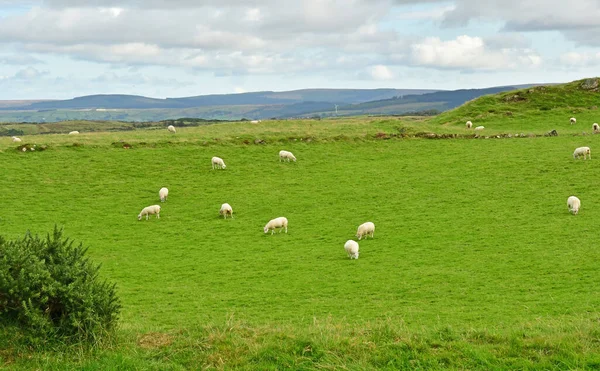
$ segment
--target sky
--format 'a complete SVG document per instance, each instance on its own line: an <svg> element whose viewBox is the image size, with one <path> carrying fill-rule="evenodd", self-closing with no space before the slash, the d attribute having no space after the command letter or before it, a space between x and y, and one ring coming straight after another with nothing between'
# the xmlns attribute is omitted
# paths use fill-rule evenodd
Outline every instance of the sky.
<svg viewBox="0 0 600 371"><path fill-rule="evenodd" d="M304 0L34 0L26 1L0 0L0 100L38 99L64 99L93 94L133 94L159 98L261 91L281 91L310 88L342 88L461 89L532 83L557 83L600 75L600 0Z"/></svg>

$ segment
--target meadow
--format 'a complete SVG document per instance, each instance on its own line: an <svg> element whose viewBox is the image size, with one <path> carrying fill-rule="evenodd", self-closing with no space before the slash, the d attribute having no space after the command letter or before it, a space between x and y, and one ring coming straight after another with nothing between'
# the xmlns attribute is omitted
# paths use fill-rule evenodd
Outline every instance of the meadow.
<svg viewBox="0 0 600 371"><path fill-rule="evenodd" d="M600 366L599 293L597 221L600 217L600 174L594 152L600 136L562 135L555 137L484 139L461 138L438 140L410 138L377 139L376 134L427 131L436 125L416 118L357 118L334 120L222 124L180 129L174 136L163 130L150 130L27 137L25 142L49 145L48 151L21 153L8 138L0 140L0 186L3 192L0 228L4 237L18 238L28 231L45 235L57 224L70 237L88 247L91 258L102 264L102 277L117 283L123 306L120 329L114 346L100 349L30 353L0 340L0 359L6 368L165 369L208 368L312 369L453 368L488 369L521 368L592 368ZM342 246L365 220L376 223L375 238L360 241L360 259L349 260ZM159 203L158 189L169 187L169 200L162 205L161 218L137 221L137 215L144 206ZM261 230L268 220L280 216L289 218L289 233L267 235ZM573 148L585 145L592 148L592 161L572 160ZM583 202L578 216L567 213L566 198L576 194ZM219 219L218 209L224 201L232 205L235 219ZM280 163L277 154L280 149L292 151L299 160L295 163ZM211 170L210 157L221 156L228 166L225 170ZM447 125L436 131L464 134L464 127ZM542 133L547 129L540 126L509 128ZM562 123L559 131L574 134L582 131ZM133 146L123 150L120 140ZM502 133L501 125L488 130Z"/></svg>

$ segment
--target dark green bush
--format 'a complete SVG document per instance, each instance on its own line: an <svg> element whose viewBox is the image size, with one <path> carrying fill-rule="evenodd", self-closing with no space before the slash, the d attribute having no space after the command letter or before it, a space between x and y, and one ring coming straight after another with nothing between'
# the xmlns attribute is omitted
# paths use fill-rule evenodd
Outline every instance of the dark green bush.
<svg viewBox="0 0 600 371"><path fill-rule="evenodd" d="M3 128L3 129L0 130L0 136L19 136L24 134L24 131L22 130L12 128L8 129Z"/></svg>
<svg viewBox="0 0 600 371"><path fill-rule="evenodd" d="M96 342L109 333L115 328L121 306L115 290L115 285L99 279L98 273L101 266L93 263L86 256L87 249L80 244L74 248L72 241L62 236L62 231L55 227L52 235L48 234L45 238L33 236L28 232L23 239L8 241L0 236L0 325L17 326L34 342L45 341L53 339Z"/></svg>

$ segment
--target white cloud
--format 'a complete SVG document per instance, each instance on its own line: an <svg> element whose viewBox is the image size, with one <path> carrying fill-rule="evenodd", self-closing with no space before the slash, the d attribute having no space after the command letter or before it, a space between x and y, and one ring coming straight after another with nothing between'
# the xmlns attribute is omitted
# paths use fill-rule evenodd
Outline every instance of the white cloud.
<svg viewBox="0 0 600 371"><path fill-rule="evenodd" d="M600 64L600 52L592 53L594 52L586 52L582 53L574 52L568 52L560 55L560 60L561 64L568 66L580 67L585 66L592 66Z"/></svg>
<svg viewBox="0 0 600 371"><path fill-rule="evenodd" d="M44 69L49 71L33 80L40 84L60 77L62 86L48 84L47 91L76 94L75 89L90 90L115 86L124 88L135 85L145 86L140 94L156 91L163 95L193 91L174 88L178 82L200 78L197 89L211 89L224 93L250 86L268 90L295 84L295 88L310 87L305 84L330 86L367 84L371 87L415 81L416 87L447 87L451 84L484 84L501 76L518 76L525 84L530 79L560 81L556 71L566 74L564 66L572 66L569 72L588 73L597 63L596 50L561 55L561 50L589 50L577 46L600 46L600 26L595 25L600 17L600 0L488 0L307 0L303 1L285 0L34 0L26 1L0 0L2 15L0 19L0 74L9 77L3 80L3 90L20 91L20 86L7 88L7 81L16 85L15 76L19 69L44 63ZM551 40L542 40L549 34ZM137 71L122 72L132 68Z"/></svg>
<svg viewBox="0 0 600 371"><path fill-rule="evenodd" d="M377 65L370 68L370 75L373 79L378 80L390 80L394 79L394 75L390 69L387 66L383 65Z"/></svg>
<svg viewBox="0 0 600 371"><path fill-rule="evenodd" d="M411 46L411 60L416 65L427 66L437 68L443 68L465 70L497 70L512 69L525 66L538 66L542 61L540 56L528 49L518 49L504 48L495 50L488 47L482 38L463 35L453 40L443 41L437 37L430 37Z"/></svg>
<svg viewBox="0 0 600 371"><path fill-rule="evenodd" d="M32 67L27 67L25 68L20 70L15 74L13 78L15 79L22 80L30 80L37 79L43 76L48 74L48 72L46 71L40 71Z"/></svg>
<svg viewBox="0 0 600 371"><path fill-rule="evenodd" d="M492 19L505 21L508 29L522 31L595 27L597 23L596 19L600 14L600 3L596 0L572 0L568 1L554 0L489 0L485 1L473 0L455 0L456 5L454 9L447 12L443 17L447 25L463 25L472 20L483 19Z"/></svg>
<svg viewBox="0 0 600 371"><path fill-rule="evenodd" d="M258 22L262 19L261 10L258 8L252 8L247 10L246 9L245 20L247 21L254 22Z"/></svg>
<svg viewBox="0 0 600 371"><path fill-rule="evenodd" d="M178 80L178 79L167 77L161 77L140 72L134 73L126 73L106 72L90 80L95 83L108 83L111 85L144 85L167 86L180 86L193 85L192 82Z"/></svg>
<svg viewBox="0 0 600 371"><path fill-rule="evenodd" d="M445 15L455 9L455 5L445 5L439 6L426 10L420 10L414 11L412 10L404 11L396 17L399 20L423 20L438 21L442 20Z"/></svg>
<svg viewBox="0 0 600 371"><path fill-rule="evenodd" d="M442 20L443 25L450 27L465 27L472 21L480 21L484 22L497 21L502 22L504 31L530 32L539 31L558 31L571 40L583 45L600 46L600 27L597 22L600 17L600 1L596 0L489 0L485 1L477 0L455 0L456 7L444 13Z"/></svg>
<svg viewBox="0 0 600 371"><path fill-rule="evenodd" d="M0 64L11 65L20 65L39 64L43 64L44 62L38 58L32 55L24 54L18 53L20 54L0 54Z"/></svg>

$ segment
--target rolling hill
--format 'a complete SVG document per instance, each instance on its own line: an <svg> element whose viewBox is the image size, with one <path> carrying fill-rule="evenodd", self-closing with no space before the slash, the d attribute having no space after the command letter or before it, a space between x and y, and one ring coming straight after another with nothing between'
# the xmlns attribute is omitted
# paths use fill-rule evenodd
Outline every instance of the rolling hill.
<svg viewBox="0 0 600 371"><path fill-rule="evenodd" d="M431 123L452 126L456 125L461 126L469 119L476 125L484 125L491 124L499 128L515 128L519 127L536 128L544 127L550 129L558 125L569 125L569 118L573 116L578 117L578 124L592 125L592 122L598 122L598 107L600 103L600 78L588 78L564 84L536 86L489 95L479 97L456 108L443 113L432 119Z"/></svg>
<svg viewBox="0 0 600 371"><path fill-rule="evenodd" d="M305 89L300 90L281 92L268 91L233 94L205 95L189 97L160 99L134 95L104 94L77 97L72 99L40 102L35 102L11 108L20 110L61 109L136 109L185 108L215 106L248 105L269 105L282 104L286 105L307 102L328 102L342 104L362 103L373 100L384 99L406 94L422 94L436 91L421 89Z"/></svg>
<svg viewBox="0 0 600 371"><path fill-rule="evenodd" d="M309 89L281 92L259 92L160 99L130 95L95 95L79 97L67 100L28 102L20 106L0 104L0 122L52 122L70 120L112 120L138 122L143 121L156 121L186 117L213 120L265 119L274 118L319 117L369 115L403 115L411 113L437 113L453 108L479 96L516 89L522 85L477 89L446 91L416 89ZM534 84L524 85L528 88Z"/></svg>

